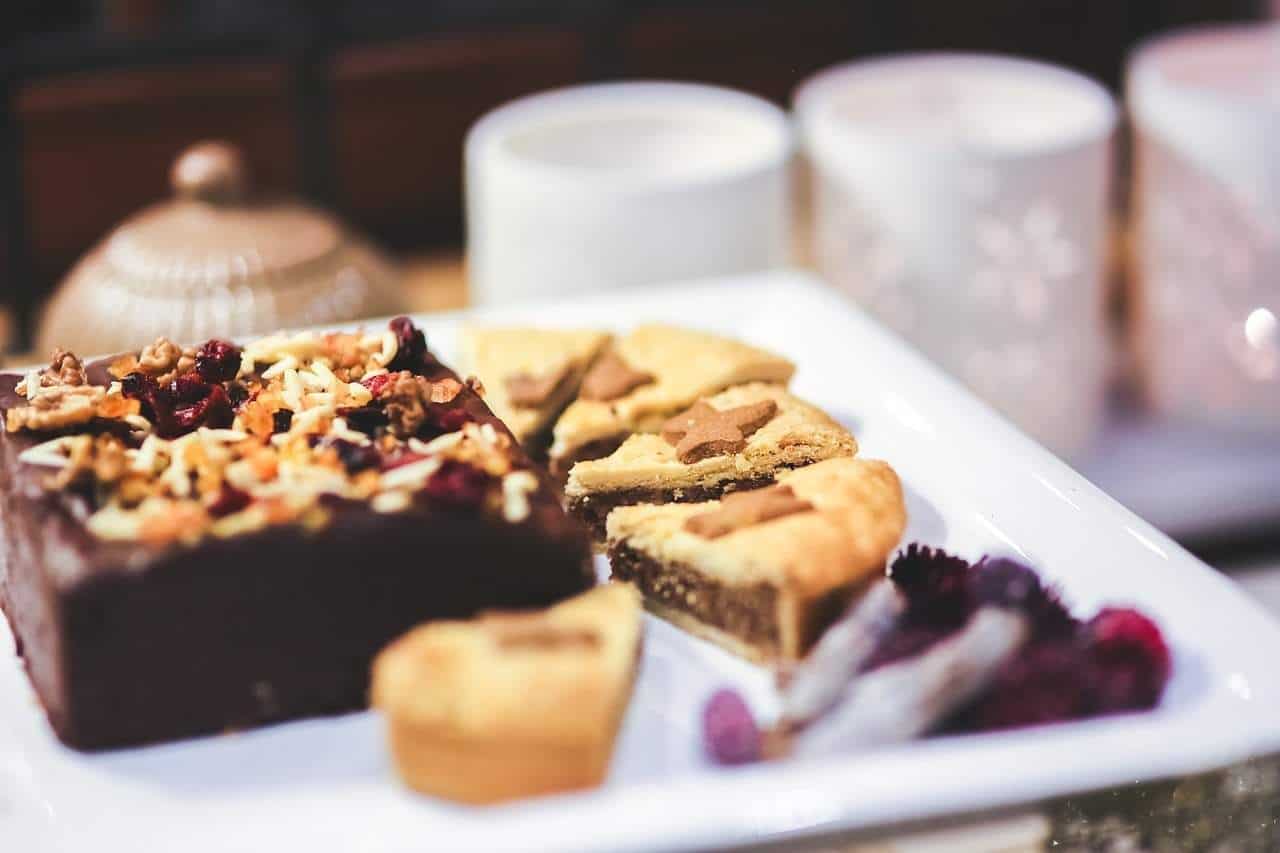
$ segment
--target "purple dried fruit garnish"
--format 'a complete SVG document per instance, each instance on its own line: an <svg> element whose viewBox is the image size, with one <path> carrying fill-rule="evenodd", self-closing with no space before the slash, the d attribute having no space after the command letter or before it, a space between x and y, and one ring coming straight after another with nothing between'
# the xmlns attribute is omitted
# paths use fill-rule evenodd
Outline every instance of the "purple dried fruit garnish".
<svg viewBox="0 0 1280 853"><path fill-rule="evenodd" d="M1077 719L1088 715L1094 708L1094 674L1087 655L1073 639L1037 642L1023 649L1002 668L987 691L956 721L954 728L980 731L1006 729Z"/></svg>
<svg viewBox="0 0 1280 853"><path fill-rule="evenodd" d="M446 459L428 479L422 490L422 494L435 506L462 509L473 509L483 504L493 479L488 473L458 460Z"/></svg>
<svg viewBox="0 0 1280 853"><path fill-rule="evenodd" d="M216 339L211 339L203 344L197 351L195 359L195 371L207 382L212 383L229 381L235 378L241 365L241 350L231 343Z"/></svg>
<svg viewBox="0 0 1280 853"><path fill-rule="evenodd" d="M1044 585L1035 570L1010 558L984 558L971 569L969 579L972 599L979 605L989 605L1019 610L1026 615L1035 636L1046 638L1070 638L1078 629L1078 622L1071 615L1055 590Z"/></svg>
<svg viewBox="0 0 1280 853"><path fill-rule="evenodd" d="M974 606L968 582L970 564L962 558L913 542L894 559L889 569L889 576L908 599L907 622L933 628L959 628L973 612Z"/></svg>
<svg viewBox="0 0 1280 853"><path fill-rule="evenodd" d="M273 428L272 429L273 434L288 432L291 427L294 413L289 409L278 409L272 413Z"/></svg>
<svg viewBox="0 0 1280 853"><path fill-rule="evenodd" d="M247 507L253 500L251 495L244 491L227 484L223 484L216 498L208 507L208 511L211 516L218 518L237 512Z"/></svg>
<svg viewBox="0 0 1280 853"><path fill-rule="evenodd" d="M398 348L396 355L387 366L388 371L412 370L423 367L427 349L425 336L421 329L417 328L407 316L401 316L390 320L389 327L397 338Z"/></svg>
<svg viewBox="0 0 1280 853"><path fill-rule="evenodd" d="M1127 608L1104 608L1085 625L1081 633L1085 647L1096 672L1097 702L1099 713L1150 708L1157 703L1169 678L1171 663L1169 649L1158 626L1139 611Z"/></svg>
<svg viewBox="0 0 1280 853"><path fill-rule="evenodd" d="M221 385L207 386L206 396L188 404L174 407L171 420L177 425L179 435L191 431L201 426L212 428L225 428L230 426L234 419L234 414L225 391Z"/></svg>
<svg viewBox="0 0 1280 853"><path fill-rule="evenodd" d="M709 758L721 765L736 765L749 763L759 760L762 755L762 735L750 709L740 695L734 689L725 688L715 691L704 708L703 715L704 747Z"/></svg>
<svg viewBox="0 0 1280 853"><path fill-rule="evenodd" d="M200 401L208 395L212 383L210 383L197 374L189 372L177 376L171 381L165 390L169 399L175 404L192 403Z"/></svg>

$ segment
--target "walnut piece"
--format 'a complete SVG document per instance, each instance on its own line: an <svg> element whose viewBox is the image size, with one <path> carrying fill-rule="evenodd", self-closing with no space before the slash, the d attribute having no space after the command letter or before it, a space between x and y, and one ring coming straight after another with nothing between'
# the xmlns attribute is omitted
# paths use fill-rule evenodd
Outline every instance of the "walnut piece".
<svg viewBox="0 0 1280 853"><path fill-rule="evenodd" d="M42 385L52 385L82 386L87 384L87 379L84 368L79 358L71 352L58 347L53 354L50 365L44 372L42 378Z"/></svg>
<svg viewBox="0 0 1280 853"><path fill-rule="evenodd" d="M61 489L90 474L97 481L103 483L114 483L122 478L128 467L124 444L117 437L107 434L95 436L84 434L73 437L68 446L68 464L49 480L50 488Z"/></svg>
<svg viewBox="0 0 1280 853"><path fill-rule="evenodd" d="M176 344L166 337L162 336L143 348L138 359L138 368L149 375L156 376L173 371L178 365L184 351Z"/></svg>
<svg viewBox="0 0 1280 853"><path fill-rule="evenodd" d="M140 409L139 401L126 399L118 393L111 393L98 385L62 385L43 389L27 406L10 409L6 416L6 428L10 433L22 430L49 431L85 423L95 418L121 419L129 415L137 414Z"/></svg>
<svg viewBox="0 0 1280 853"><path fill-rule="evenodd" d="M398 437L405 438L415 435L426 421L426 403L431 400L433 390L432 383L428 380L407 371L401 371L395 375L380 392L379 397L387 400L384 410L388 418L390 431Z"/></svg>

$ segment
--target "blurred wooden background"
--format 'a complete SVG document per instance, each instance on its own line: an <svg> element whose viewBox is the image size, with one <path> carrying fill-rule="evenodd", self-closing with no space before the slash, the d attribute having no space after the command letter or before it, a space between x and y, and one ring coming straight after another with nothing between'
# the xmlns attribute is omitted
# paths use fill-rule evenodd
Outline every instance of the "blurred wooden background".
<svg viewBox="0 0 1280 853"><path fill-rule="evenodd" d="M796 83L824 65L875 53L929 49L990 50L1038 57L1068 65L1117 85L1127 49L1152 32L1197 21L1259 18L1266 12L1266 0L712 0L680 3L657 0L410 0L263 3L251 0L7 0L0 65L0 295L17 322L19 347L36 306L72 263L120 219L167 194L167 169L179 149L200 138L225 137L243 146L258 186L297 192L330 206L392 249L414 252L462 245L461 154L465 129L480 115L504 101L545 88L620 77L680 78L737 86L785 103Z"/></svg>

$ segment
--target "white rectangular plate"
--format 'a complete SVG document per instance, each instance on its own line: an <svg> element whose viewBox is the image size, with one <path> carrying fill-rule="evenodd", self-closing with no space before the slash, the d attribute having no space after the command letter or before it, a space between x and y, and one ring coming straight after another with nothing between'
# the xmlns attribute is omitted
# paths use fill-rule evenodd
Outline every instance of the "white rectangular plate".
<svg viewBox="0 0 1280 853"><path fill-rule="evenodd" d="M269 849L389 851L435 849L678 849L778 839L789 834L850 829L1002 805L1108 785L1199 771L1280 747L1280 673L1274 665L1280 629L1241 591L1075 474L818 282L796 272L760 276L476 313L484 321L623 328L642 321L667 321L721 331L778 350L799 364L794 389L831 411L857 434L865 456L887 458L903 476L911 519L906 539L945 546L971 558L994 550L1022 555L1062 588L1077 612L1088 614L1103 603L1134 603L1160 621L1174 649L1175 675L1158 711L1002 734L939 738L865 754L730 770L709 767L701 756L697 725L702 702L718 686L737 685L766 714L773 699L768 674L651 619L636 693L622 732L609 781L600 791L485 809L460 807L411 794L398 785L390 770L379 719L368 713L283 724L248 733L86 756L63 748L53 739L4 635L0 645L0 848L19 850ZM434 350L450 358L461 315L423 319Z"/></svg>

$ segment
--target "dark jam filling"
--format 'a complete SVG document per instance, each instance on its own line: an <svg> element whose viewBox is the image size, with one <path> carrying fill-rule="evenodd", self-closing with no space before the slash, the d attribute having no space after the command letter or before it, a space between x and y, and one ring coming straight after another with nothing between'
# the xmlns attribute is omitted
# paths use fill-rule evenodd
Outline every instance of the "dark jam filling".
<svg viewBox="0 0 1280 853"><path fill-rule="evenodd" d="M620 543L610 549L609 556L613 578L633 582L645 596L667 607L687 614L707 625L739 638L751 646L772 655L778 653L780 646L780 633L777 618L777 590L763 583L747 586L726 586L708 578L690 567L677 563L665 565Z"/></svg>

